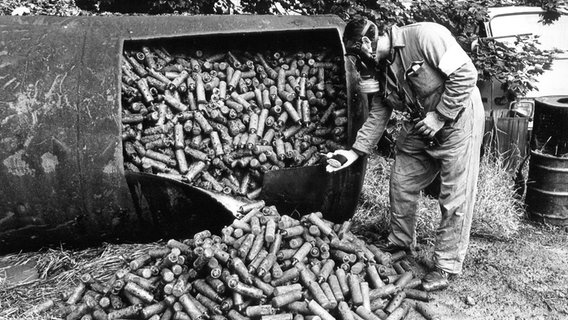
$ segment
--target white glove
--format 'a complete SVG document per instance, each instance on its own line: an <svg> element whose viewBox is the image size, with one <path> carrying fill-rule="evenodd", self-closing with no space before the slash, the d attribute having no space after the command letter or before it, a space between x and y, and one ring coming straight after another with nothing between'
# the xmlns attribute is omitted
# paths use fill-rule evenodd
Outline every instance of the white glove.
<svg viewBox="0 0 568 320"><path fill-rule="evenodd" d="M336 171L341 170L351 165L354 161L358 159L359 155L355 151L351 150L340 150L342 149L334 151L332 154L331 152L325 155L328 159L328 164L326 167L326 171L331 173ZM346 161L337 166L336 165L339 161L332 159L334 156L338 156Z"/></svg>

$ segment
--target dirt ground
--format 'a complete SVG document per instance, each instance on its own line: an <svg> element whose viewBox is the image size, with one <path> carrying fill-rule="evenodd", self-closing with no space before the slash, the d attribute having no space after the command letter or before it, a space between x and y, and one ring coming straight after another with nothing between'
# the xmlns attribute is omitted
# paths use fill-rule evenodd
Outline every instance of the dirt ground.
<svg viewBox="0 0 568 320"><path fill-rule="evenodd" d="M509 319L514 320L527 319L568 319L568 232L560 228L552 228L525 222L517 237L512 241L504 242L476 237L472 238L462 275L452 281L450 287L444 291L434 293L434 301L429 304L441 318L454 320L467 319ZM407 319L424 319L413 312Z"/></svg>

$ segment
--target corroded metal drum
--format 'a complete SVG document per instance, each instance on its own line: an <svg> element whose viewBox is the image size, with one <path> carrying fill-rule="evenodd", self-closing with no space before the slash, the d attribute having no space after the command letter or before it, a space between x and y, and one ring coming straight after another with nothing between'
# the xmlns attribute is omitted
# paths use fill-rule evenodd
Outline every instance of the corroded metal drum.
<svg viewBox="0 0 568 320"><path fill-rule="evenodd" d="M208 38L210 42L226 41L225 45L246 48L253 41L273 41L285 46L297 40L320 42L325 41L343 53L341 38L344 22L336 16L237 16L67 17L5 17L0 17L0 97L0 252L19 250L64 242L71 245L82 245L115 240L152 240L168 237L183 237L203 228L218 229L233 219L230 211L203 190L182 183L138 175L129 175L124 173L121 134L120 77L120 58L124 46L133 41L185 41L194 38ZM283 204L284 213L295 211L322 211L330 219L338 221L353 216L363 181L366 159L361 159L351 168L335 175L313 170L282 183L282 193L264 195L267 204ZM348 76L346 82L349 109L348 142L352 142L367 113L355 91L355 79ZM350 74L353 66L345 62L346 74ZM268 181L276 185L280 181Z"/></svg>
<svg viewBox="0 0 568 320"><path fill-rule="evenodd" d="M533 134L531 142L532 147L527 185L526 203L529 214L532 219L556 225L568 226L568 133L565 128L568 121L568 96L552 96L537 99L535 105L535 116Z"/></svg>

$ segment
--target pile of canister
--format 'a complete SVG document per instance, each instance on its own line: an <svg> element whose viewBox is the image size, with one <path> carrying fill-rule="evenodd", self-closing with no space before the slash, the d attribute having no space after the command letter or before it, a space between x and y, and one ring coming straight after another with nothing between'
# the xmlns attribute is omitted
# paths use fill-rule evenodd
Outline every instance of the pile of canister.
<svg viewBox="0 0 568 320"><path fill-rule="evenodd" d="M286 215L281 216L273 206L264 206L263 200L241 207L242 216L229 226L224 227L220 236L205 230L184 241L169 240L166 246L151 250L135 257L109 281L103 283L86 274L79 284L67 298L64 314L68 320L104 319L201 320L251 320L356 320L403 319L413 307L427 319L437 319L426 303L431 299L430 293L423 290L421 281L412 270L404 251L389 254L358 238L350 231L350 222L335 224L325 219L317 212L303 216L298 220ZM34 312L42 311L40 305Z"/></svg>
<svg viewBox="0 0 568 320"><path fill-rule="evenodd" d="M313 165L320 161L322 154L345 147L347 139L347 102L343 60L340 54L330 49L320 48L316 52L274 50L265 52L231 51L219 54L195 50L191 53L170 53L162 48L142 46L135 49L126 49L121 60L122 94L122 138L125 170L158 174L207 189L256 199L261 190L263 172L289 167Z"/></svg>

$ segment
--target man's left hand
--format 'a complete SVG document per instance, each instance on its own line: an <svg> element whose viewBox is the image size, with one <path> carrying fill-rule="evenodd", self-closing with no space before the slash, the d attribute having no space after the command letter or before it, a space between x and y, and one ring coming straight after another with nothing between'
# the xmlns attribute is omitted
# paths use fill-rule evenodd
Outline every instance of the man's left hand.
<svg viewBox="0 0 568 320"><path fill-rule="evenodd" d="M437 132L442 128L445 123L445 121L439 118L435 110L427 113L424 119L418 122L415 126L416 131L423 136L428 138L433 139Z"/></svg>

